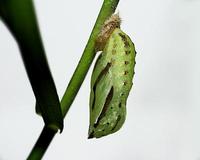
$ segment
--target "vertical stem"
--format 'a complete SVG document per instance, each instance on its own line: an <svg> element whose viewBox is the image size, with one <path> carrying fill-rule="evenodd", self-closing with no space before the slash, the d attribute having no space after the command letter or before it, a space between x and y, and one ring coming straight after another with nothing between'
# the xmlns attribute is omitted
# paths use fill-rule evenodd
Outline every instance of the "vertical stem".
<svg viewBox="0 0 200 160"><path fill-rule="evenodd" d="M114 13L119 1L120 0L104 0L103 4L93 29L89 39L82 56L76 69L71 79L67 88L61 101L61 107L64 118L79 90L93 60L95 56L95 41L100 31L101 27L107 18L109 17ZM28 160L34 160L41 159L43 156L55 134L55 132L52 136L52 133L47 131L44 127L40 136L30 154L28 158ZM46 137L52 137L50 138L45 139L47 138Z"/></svg>
<svg viewBox="0 0 200 160"><path fill-rule="evenodd" d="M82 56L76 69L71 79L67 88L61 101L61 106L62 112L64 116L66 115L76 95L80 88L85 77L94 58L96 53L95 50L95 44L96 38L98 35L105 20L109 17L114 13L119 1L120 0L104 0L104 2L97 19L94 27L91 34L89 39Z"/></svg>

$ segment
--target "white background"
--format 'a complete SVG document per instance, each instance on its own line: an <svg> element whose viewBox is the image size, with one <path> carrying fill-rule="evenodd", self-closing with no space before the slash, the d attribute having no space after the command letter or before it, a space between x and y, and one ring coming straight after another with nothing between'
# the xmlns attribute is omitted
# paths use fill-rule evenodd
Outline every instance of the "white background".
<svg viewBox="0 0 200 160"><path fill-rule="evenodd" d="M65 159L74 160L182 160L200 160L200 47L200 0L121 0L117 9L119 11L123 21L121 28L131 37L135 44L138 52L136 62L134 85L127 102L128 115L125 124L121 130L115 134L101 139L87 139L89 113L89 106L88 106L90 87L91 68L65 120L65 129L61 135L57 134L50 146L44 157L45 160ZM35 101L16 43L6 28L1 21L0 26L0 143L0 160L20 160L26 158L40 133L43 126L43 122L41 118L34 113L34 109ZM49 63L58 91L60 98L61 98L82 53L101 6L102 0L89 0L85 1L77 0L58 0L54 1L46 0L35 0L36 9L43 39Z"/></svg>

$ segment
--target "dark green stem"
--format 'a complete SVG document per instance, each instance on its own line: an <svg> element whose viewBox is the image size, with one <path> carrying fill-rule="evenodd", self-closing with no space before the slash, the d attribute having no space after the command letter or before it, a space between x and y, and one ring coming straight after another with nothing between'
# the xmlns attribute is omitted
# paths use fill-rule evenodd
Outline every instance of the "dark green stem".
<svg viewBox="0 0 200 160"><path fill-rule="evenodd" d="M41 38L32 0L22 0L18 1L14 0L0 0L0 16L14 37L20 49L23 60L30 82L38 104L39 104L46 127L47 126L51 128L56 130L58 129L62 130L63 126L63 118L59 100L54 82L49 68Z"/></svg>
<svg viewBox="0 0 200 160"><path fill-rule="evenodd" d="M63 97L61 101L61 107L64 118L69 109L79 90L92 62L94 58L96 53L95 50L95 44L96 38L98 35L102 26L106 19L112 15L114 13L119 1L120 0L104 0L103 4L93 29L89 39L82 56L76 69L65 92ZM42 158L49 145L55 134L56 133L52 134L50 131L49 133L44 127L40 136L30 154L28 158L28 160L37 160ZM47 139L44 137L48 137Z"/></svg>
<svg viewBox="0 0 200 160"><path fill-rule="evenodd" d="M40 160L44 154L46 150L51 142L56 133L57 132L49 128L44 127L39 138L38 139L31 153L28 158L28 159L33 160Z"/></svg>

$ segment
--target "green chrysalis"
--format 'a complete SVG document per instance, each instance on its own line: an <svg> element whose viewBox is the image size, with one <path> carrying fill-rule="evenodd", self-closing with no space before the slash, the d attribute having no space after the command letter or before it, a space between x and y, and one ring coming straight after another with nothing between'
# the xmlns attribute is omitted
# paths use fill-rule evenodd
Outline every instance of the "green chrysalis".
<svg viewBox="0 0 200 160"><path fill-rule="evenodd" d="M106 41L103 51L99 56L95 65L92 75L91 82L90 105L90 118L89 135L89 139L94 137L99 138L115 132L119 130L122 126L125 120L126 114L126 103L130 90L132 86L132 81L134 73L135 59L136 54L134 45L131 40L121 29L117 28L112 28L112 32Z"/></svg>

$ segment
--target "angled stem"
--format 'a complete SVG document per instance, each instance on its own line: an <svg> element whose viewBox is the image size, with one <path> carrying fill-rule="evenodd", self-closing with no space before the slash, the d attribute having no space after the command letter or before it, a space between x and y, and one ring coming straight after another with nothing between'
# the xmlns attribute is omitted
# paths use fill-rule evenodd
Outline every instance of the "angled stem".
<svg viewBox="0 0 200 160"><path fill-rule="evenodd" d="M63 118L59 100L54 82L49 68L41 38L33 4L31 0L22 0L18 1L14 0L0 0L0 16L3 21L14 37L15 38L21 52L22 58L30 81L36 100L40 107L45 124L47 126L55 130L63 130Z"/></svg>
<svg viewBox="0 0 200 160"><path fill-rule="evenodd" d="M74 73L69 83L67 88L61 101L61 107L63 115L63 117L65 117L69 109L79 90L91 65L96 53L95 50L95 44L96 38L98 35L100 31L101 27L107 18L111 16L114 13L119 1L120 0L104 0L103 4L95 24L89 39L85 48L82 56ZM55 134L55 133L50 132L44 127L39 138L36 143L30 154L28 158L28 160L37 160L42 158L49 145ZM44 138L47 137L49 138Z"/></svg>

